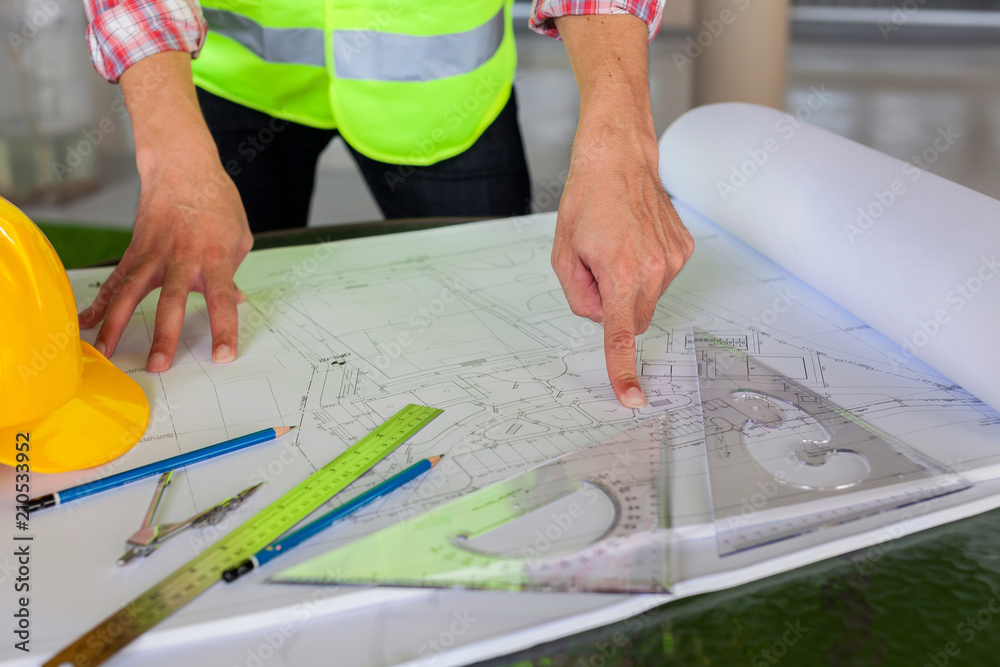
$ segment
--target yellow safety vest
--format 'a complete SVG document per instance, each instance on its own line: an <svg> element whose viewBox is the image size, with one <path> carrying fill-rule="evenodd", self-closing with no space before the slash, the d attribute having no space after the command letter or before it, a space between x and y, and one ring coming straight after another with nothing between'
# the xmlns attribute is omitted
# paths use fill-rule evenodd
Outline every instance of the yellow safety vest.
<svg viewBox="0 0 1000 667"><path fill-rule="evenodd" d="M195 83L213 94L282 119L320 128L337 129L352 147L374 160L424 166L457 155L472 145L497 116L509 98L517 61L510 12L512 0L274 0L207 0L201 3L210 30L201 55L194 63Z"/></svg>

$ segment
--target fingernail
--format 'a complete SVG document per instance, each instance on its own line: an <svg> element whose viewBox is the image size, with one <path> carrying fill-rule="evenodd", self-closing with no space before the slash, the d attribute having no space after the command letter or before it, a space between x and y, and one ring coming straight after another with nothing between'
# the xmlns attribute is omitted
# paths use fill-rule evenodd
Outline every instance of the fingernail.
<svg viewBox="0 0 1000 667"><path fill-rule="evenodd" d="M167 364L167 359L164 353L155 353L150 356L147 362L147 371L157 373L166 370Z"/></svg>
<svg viewBox="0 0 1000 667"><path fill-rule="evenodd" d="M95 342L94 347L102 356L106 356L106 346L103 341L99 340Z"/></svg>
<svg viewBox="0 0 1000 667"><path fill-rule="evenodd" d="M625 396L628 407L635 408L641 408L646 405L646 401L640 388L632 387L626 392Z"/></svg>
<svg viewBox="0 0 1000 667"><path fill-rule="evenodd" d="M213 356L213 361L217 364L226 364L235 360L235 354L229 346L225 344L221 344L214 349Z"/></svg>

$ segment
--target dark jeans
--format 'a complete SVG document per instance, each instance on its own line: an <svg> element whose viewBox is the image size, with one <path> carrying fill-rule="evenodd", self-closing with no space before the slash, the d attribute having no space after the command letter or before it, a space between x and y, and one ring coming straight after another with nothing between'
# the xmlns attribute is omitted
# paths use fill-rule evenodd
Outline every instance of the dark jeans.
<svg viewBox="0 0 1000 667"><path fill-rule="evenodd" d="M349 148L384 216L390 218L453 216L507 217L530 212L530 184L517 117L516 102L512 93L510 100L494 122L472 146L462 154L426 167L402 166L375 161ZM238 187L253 232L306 226L318 158L329 142L339 134L336 130L322 130L278 119L234 103L199 89L198 98L205 118L217 145L223 165Z"/></svg>

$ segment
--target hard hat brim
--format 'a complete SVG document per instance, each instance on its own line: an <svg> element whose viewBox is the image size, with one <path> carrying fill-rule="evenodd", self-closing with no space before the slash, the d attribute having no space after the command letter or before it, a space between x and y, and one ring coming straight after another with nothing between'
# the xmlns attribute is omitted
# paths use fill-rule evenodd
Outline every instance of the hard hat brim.
<svg viewBox="0 0 1000 667"><path fill-rule="evenodd" d="M82 355L82 382L76 395L58 409L40 418L14 426L0 428L0 463L15 466L20 463L15 443L18 433L27 434L29 443L27 464L31 472L51 473L78 470L103 464L124 454L140 440L148 426L150 411L147 399L140 386L88 344L81 341Z"/></svg>

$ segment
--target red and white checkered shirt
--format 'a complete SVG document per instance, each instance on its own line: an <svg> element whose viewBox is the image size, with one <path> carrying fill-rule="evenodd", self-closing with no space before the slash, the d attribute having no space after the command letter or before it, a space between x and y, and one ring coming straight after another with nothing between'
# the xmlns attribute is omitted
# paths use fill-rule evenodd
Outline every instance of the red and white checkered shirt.
<svg viewBox="0 0 1000 667"><path fill-rule="evenodd" d="M528 25L537 32L553 37L559 36L555 26L554 18L573 15L631 14L644 21L648 27L650 41L655 35L661 22L663 5L663 0L533 0L532 12Z"/></svg>
<svg viewBox="0 0 1000 667"><path fill-rule="evenodd" d="M164 51L187 51L197 57L205 38L207 26L197 0L84 0L89 21L87 36L92 60L97 71L109 81L116 82L124 71L143 58Z"/></svg>
<svg viewBox="0 0 1000 667"><path fill-rule="evenodd" d="M204 42L207 26L197 0L84 0L89 20L87 36L92 59L97 70L109 81L116 82L124 71L143 58L164 51L188 51L196 58ZM658 29L662 12L662 0L534 0L529 26L535 31L554 37L559 37L553 19L560 16L602 14L633 14L648 24L650 40Z"/></svg>

